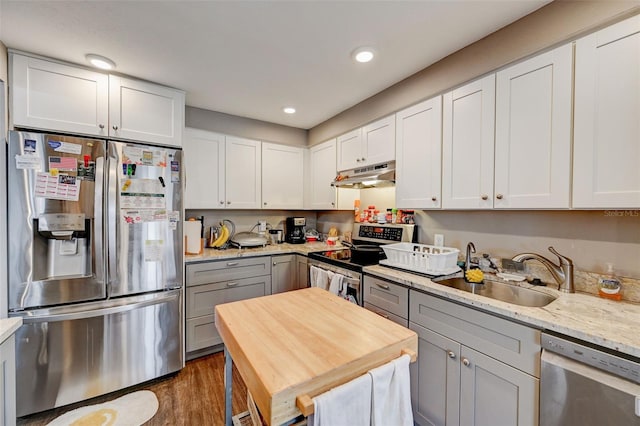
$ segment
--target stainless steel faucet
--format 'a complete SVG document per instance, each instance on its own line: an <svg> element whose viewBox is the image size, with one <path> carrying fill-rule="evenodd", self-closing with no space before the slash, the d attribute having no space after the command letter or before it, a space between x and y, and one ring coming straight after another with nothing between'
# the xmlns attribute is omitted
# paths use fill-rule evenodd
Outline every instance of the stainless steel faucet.
<svg viewBox="0 0 640 426"><path fill-rule="evenodd" d="M469 242L467 245L466 249L465 270L466 271L467 271L472 268L471 267L471 253L476 253L476 249L474 244L472 243L474 242Z"/></svg>
<svg viewBox="0 0 640 426"><path fill-rule="evenodd" d="M559 258L559 265L554 264L552 261L540 255L533 253L522 253L513 257L512 260L520 262L528 260L537 260L547 268L558 284L558 290L569 293L575 293L574 284L573 263L571 259L558 253L551 245L548 250Z"/></svg>

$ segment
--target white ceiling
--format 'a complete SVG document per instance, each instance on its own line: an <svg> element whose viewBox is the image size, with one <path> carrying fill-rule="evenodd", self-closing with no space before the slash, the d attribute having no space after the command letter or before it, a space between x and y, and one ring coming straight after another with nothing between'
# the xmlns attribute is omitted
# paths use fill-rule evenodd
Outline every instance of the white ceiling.
<svg viewBox="0 0 640 426"><path fill-rule="evenodd" d="M0 40L9 47L85 65L85 53L97 53L108 57L117 63L117 72L182 89L187 92L187 105L306 129L312 127L475 41L543 6L549 0L512 0L490 1L477 0L369 1L87 1L24 1L0 0ZM350 53L359 46L374 46L378 55L370 64L358 64L351 60ZM290 116L281 112L284 105L294 106L298 112Z"/></svg>

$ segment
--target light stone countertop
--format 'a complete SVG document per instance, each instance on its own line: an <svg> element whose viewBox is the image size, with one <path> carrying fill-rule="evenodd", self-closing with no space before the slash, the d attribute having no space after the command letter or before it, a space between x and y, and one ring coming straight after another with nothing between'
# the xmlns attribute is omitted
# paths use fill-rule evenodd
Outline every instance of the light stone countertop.
<svg viewBox="0 0 640 426"><path fill-rule="evenodd" d="M629 302L619 302L607 300L585 293L563 293L551 288L535 286L526 283L522 286L531 288L554 295L558 298L545 307L524 307L459 290L435 283L426 277L378 265L364 267L364 273L382 278L419 290L471 306L542 329L553 331L640 358L640 304Z"/></svg>
<svg viewBox="0 0 640 426"><path fill-rule="evenodd" d="M0 319L0 344L4 343L5 340L15 333L18 328L22 325L22 318L7 318L5 319Z"/></svg>
<svg viewBox="0 0 640 426"><path fill-rule="evenodd" d="M211 249L205 248L203 254L197 255L184 255L184 263L191 263L224 259L247 257L264 256L284 254L297 254L306 255L311 252L342 249L347 247L340 245L329 245L323 242L310 242L312 243L294 244L285 243L274 245L269 244L264 247L248 248L230 248L223 250Z"/></svg>

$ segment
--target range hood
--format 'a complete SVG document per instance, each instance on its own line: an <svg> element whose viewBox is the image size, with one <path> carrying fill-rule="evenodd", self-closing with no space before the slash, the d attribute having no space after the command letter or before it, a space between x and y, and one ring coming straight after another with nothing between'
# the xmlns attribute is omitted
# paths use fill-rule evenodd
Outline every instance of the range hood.
<svg viewBox="0 0 640 426"><path fill-rule="evenodd" d="M340 172L332 184L332 186L342 188L354 188L358 189L378 187L387 187L395 185L395 161L391 161L361 168Z"/></svg>

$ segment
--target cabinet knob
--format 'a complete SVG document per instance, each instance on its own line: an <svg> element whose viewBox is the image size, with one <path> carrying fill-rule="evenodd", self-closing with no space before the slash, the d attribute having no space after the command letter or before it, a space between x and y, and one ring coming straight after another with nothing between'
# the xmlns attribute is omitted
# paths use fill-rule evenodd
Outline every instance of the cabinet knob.
<svg viewBox="0 0 640 426"><path fill-rule="evenodd" d="M219 203L221 204L219 205L224 205L224 201L221 200Z"/></svg>
<svg viewBox="0 0 640 426"><path fill-rule="evenodd" d="M498 194L497 193L496 198L500 200L503 199L503 195L502 194Z"/></svg>
<svg viewBox="0 0 640 426"><path fill-rule="evenodd" d="M437 202L437 197L433 196L432 196L431 200L435 202L436 200Z"/></svg>
<svg viewBox="0 0 640 426"><path fill-rule="evenodd" d="M227 205L230 205L232 203L229 201L227 201Z"/></svg>
<svg viewBox="0 0 640 426"><path fill-rule="evenodd" d="M482 201L483 200L487 200L488 199L488 195L484 194L481 196Z"/></svg>
<svg viewBox="0 0 640 426"><path fill-rule="evenodd" d="M447 353L447 355L450 357L448 358L454 359L456 358L456 354L452 351L448 350Z"/></svg>
<svg viewBox="0 0 640 426"><path fill-rule="evenodd" d="M334 206L335 206L335 202L332 202L331 205Z"/></svg>
<svg viewBox="0 0 640 426"><path fill-rule="evenodd" d="M366 158L362 157L361 159L363 162L366 161Z"/></svg>
<svg viewBox="0 0 640 426"><path fill-rule="evenodd" d="M469 366L471 363L468 359L463 357L461 361L464 366Z"/></svg>
<svg viewBox="0 0 640 426"><path fill-rule="evenodd" d="M118 130L118 126L117 125L113 125L112 127L114 131L117 131Z"/></svg>
<svg viewBox="0 0 640 426"><path fill-rule="evenodd" d="M237 285L239 283L237 282L229 282L225 285L228 287L232 287Z"/></svg>
<svg viewBox="0 0 640 426"><path fill-rule="evenodd" d="M267 202L262 203L266 206L267 204Z"/></svg>
<svg viewBox="0 0 640 426"><path fill-rule="evenodd" d="M102 129L104 129L105 125L104 127L104 124L99 124L99 128Z"/></svg>
<svg viewBox="0 0 640 426"><path fill-rule="evenodd" d="M356 161L359 162L362 160L359 158L357 158Z"/></svg>
<svg viewBox="0 0 640 426"><path fill-rule="evenodd" d="M273 262L273 266L275 267L277 265L276 262Z"/></svg>

